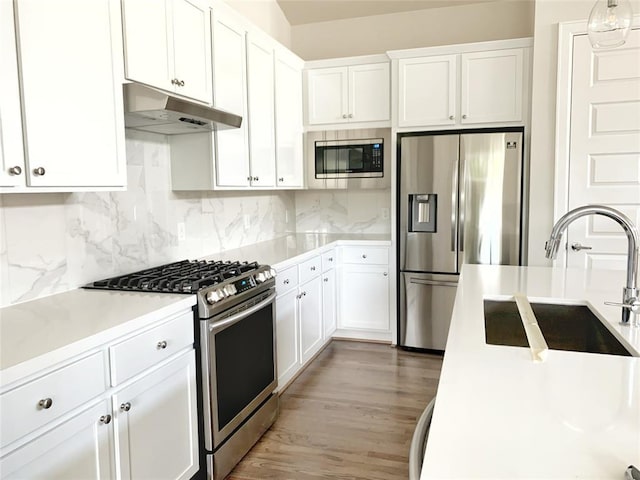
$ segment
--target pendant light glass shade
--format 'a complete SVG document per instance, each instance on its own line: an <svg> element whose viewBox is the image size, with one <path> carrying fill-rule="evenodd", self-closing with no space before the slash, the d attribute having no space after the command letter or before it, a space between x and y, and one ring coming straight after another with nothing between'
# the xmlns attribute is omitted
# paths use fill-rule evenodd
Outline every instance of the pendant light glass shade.
<svg viewBox="0 0 640 480"><path fill-rule="evenodd" d="M632 21L632 11L628 0L597 0L591 11L588 22L588 35L593 48L611 48L619 46L625 43Z"/></svg>

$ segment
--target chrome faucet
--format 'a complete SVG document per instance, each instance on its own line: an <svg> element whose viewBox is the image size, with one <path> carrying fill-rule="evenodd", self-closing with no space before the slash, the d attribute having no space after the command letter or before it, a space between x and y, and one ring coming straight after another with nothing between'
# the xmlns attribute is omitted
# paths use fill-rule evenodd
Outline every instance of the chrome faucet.
<svg viewBox="0 0 640 480"><path fill-rule="evenodd" d="M546 257L552 259L556 258L562 236L568 225L578 218L589 215L602 215L612 219L622 226L628 239L628 247L626 285L623 289L623 298L621 303L605 302L606 304L622 307L622 315L621 324L626 325L640 326L640 292L638 288L638 264L640 245L640 235L637 229L630 219L622 213L612 208L602 205L587 205L571 210L564 215L554 224L549 240L545 243Z"/></svg>

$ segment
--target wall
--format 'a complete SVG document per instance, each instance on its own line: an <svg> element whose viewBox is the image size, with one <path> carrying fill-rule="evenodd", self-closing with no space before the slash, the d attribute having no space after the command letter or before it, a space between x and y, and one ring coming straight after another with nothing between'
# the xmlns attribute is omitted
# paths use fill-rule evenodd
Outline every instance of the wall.
<svg viewBox="0 0 640 480"><path fill-rule="evenodd" d="M553 225L553 203L555 156L555 141L558 27L559 22L582 20L586 21L595 2L591 0L536 0L535 17L532 93L531 145L530 170L529 260L529 265L548 265L552 264L544 256L544 246ZM640 13L640 0L632 0L631 5L635 13Z"/></svg>
<svg viewBox="0 0 640 480"><path fill-rule="evenodd" d="M382 53L390 50L525 37L532 37L534 5L533 0L524 0L512 1L504 0L500 1L453 7L427 9L423 10L300 25L291 27L292 50L304 59L308 60Z"/></svg>
<svg viewBox="0 0 640 480"><path fill-rule="evenodd" d="M0 306L61 292L95 280L186 258L191 259L277 237L295 229L294 195L290 192L212 192L196 193L172 192L170 188L170 165L168 144L164 136L127 131L127 150L128 190L123 192L55 194L14 194L0 195ZM177 222L185 222L186 238L180 242L177 233Z"/></svg>
<svg viewBox="0 0 640 480"><path fill-rule="evenodd" d="M225 0L226 3L248 20L272 37L291 50L291 28L284 14L275 0Z"/></svg>

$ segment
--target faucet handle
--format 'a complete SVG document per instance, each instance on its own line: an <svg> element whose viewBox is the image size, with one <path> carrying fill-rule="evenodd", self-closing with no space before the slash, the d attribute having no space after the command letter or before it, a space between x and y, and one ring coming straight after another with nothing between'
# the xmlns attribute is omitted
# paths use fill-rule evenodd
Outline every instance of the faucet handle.
<svg viewBox="0 0 640 480"><path fill-rule="evenodd" d="M627 302L612 302L604 301L605 305L614 306L623 308L627 309L636 314L640 313L640 300L637 298L629 298Z"/></svg>

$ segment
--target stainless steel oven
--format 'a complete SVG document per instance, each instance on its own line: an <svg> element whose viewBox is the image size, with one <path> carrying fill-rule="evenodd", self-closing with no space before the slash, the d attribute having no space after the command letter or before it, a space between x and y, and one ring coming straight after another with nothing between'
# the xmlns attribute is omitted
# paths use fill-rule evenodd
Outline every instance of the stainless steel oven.
<svg viewBox="0 0 640 480"><path fill-rule="evenodd" d="M277 396L273 393L277 385L275 353L275 289L273 287L222 313L200 322L204 432L208 478L223 479L275 420L278 409Z"/></svg>

